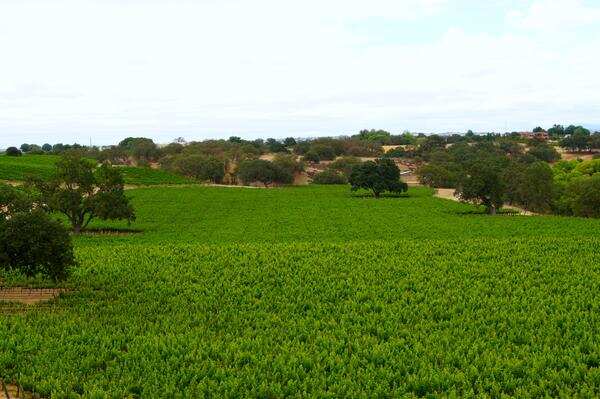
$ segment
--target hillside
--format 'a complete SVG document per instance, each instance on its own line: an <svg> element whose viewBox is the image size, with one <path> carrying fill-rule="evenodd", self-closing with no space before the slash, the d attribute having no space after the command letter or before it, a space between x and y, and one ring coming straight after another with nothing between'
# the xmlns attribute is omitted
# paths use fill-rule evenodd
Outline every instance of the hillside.
<svg viewBox="0 0 600 399"><path fill-rule="evenodd" d="M0 306L0 376L46 396L60 396L75 392L98 397L240 397L285 397L301 391L305 397L418 396L541 396L585 396L600 389L597 374L600 321L595 294L600 288L599 220L545 216L485 216L475 207L432 197L430 188L411 188L407 197L374 199L349 192L347 186L311 186L258 190L206 187L144 188L130 191L139 218L129 227L143 232L126 234L127 224L98 222L93 227L121 229L121 234L88 234L75 239L79 265L64 287L71 290L49 305L30 307Z"/></svg>
<svg viewBox="0 0 600 399"><path fill-rule="evenodd" d="M23 181L30 175L38 176L43 178L47 178L53 173L55 164L61 157L53 155L24 155L20 157L13 157L4 155L0 155L0 180L11 181ZM131 185L151 185L174 184L186 184L193 183L193 180L164 171L150 168L130 167L119 167L122 172L126 184Z"/></svg>

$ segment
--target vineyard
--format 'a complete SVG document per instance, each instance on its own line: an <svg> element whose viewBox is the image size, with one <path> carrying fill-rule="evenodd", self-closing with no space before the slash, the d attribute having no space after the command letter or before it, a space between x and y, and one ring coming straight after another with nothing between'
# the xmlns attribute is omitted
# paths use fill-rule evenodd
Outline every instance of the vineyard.
<svg viewBox="0 0 600 399"><path fill-rule="evenodd" d="M91 397L359 397L439 396L596 397L600 391L600 305L596 294L600 288L600 220L546 216L485 216L475 207L433 197L430 188L411 188L407 197L374 199L350 192L347 186L310 186L262 190L186 186L130 189L138 220L131 225L142 234L84 235L74 240L79 264L62 288L67 291L46 306L25 306L5 313L0 303L0 377L47 397L85 396ZM92 228L127 229L127 223L96 222Z"/></svg>
<svg viewBox="0 0 600 399"><path fill-rule="evenodd" d="M13 157L0 155L0 181L4 180L13 181L23 181L29 176L38 176L46 179L55 171L55 164L60 158L59 156L49 155L27 155L19 157ZM179 184L193 183L192 180L165 171L148 168L134 167L120 167L126 184L133 185L156 185Z"/></svg>

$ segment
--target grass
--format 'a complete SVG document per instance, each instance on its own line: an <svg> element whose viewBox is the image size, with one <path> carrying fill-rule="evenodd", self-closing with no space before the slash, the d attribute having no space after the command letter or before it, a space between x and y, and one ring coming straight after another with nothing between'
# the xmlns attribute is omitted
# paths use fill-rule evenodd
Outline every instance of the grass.
<svg viewBox="0 0 600 399"><path fill-rule="evenodd" d="M17 181L22 181L32 174L47 179L54 173L55 168L55 164L61 157L53 155L26 155L19 157L13 157L4 155L0 155L0 180ZM131 185L164 185L187 184L195 183L193 180L162 170L158 170L149 168L133 167L120 167L126 184Z"/></svg>
<svg viewBox="0 0 600 399"><path fill-rule="evenodd" d="M343 186L311 186L260 190L206 187L159 187L130 190L139 218L131 227L143 233L81 236L74 240L79 264L65 286L74 289L50 305L2 315L0 304L0 377L17 380L25 387L55 398L78 394L87 397L395 397L442 396L595 397L600 391L600 307L596 294L600 288L600 221L562 217L488 216L473 213L474 207L432 197L431 189L411 188L408 198L356 198ZM98 222L96 229L124 229L127 224Z"/></svg>

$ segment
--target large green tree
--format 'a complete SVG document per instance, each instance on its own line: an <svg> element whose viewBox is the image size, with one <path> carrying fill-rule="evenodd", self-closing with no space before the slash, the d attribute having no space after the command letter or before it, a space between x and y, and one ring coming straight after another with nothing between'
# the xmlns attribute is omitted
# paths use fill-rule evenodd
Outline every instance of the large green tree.
<svg viewBox="0 0 600 399"><path fill-rule="evenodd" d="M456 193L457 197L463 201L483 205L489 214L496 214L497 210L502 207L505 201L507 186L504 178L503 173L509 162L507 156L483 151L477 151L469 162L466 163L462 172L458 177Z"/></svg>
<svg viewBox="0 0 600 399"><path fill-rule="evenodd" d="M76 154L67 154L57 161L55 174L47 181L37 178L30 180L28 185L36 188L41 196L41 202L54 211L61 213L67 217L75 233L78 234L89 225L93 219L135 221L135 212L129 200L124 191L124 182L121 173L117 168L104 164L98 167L92 162Z"/></svg>
<svg viewBox="0 0 600 399"><path fill-rule="evenodd" d="M368 161L358 165L354 166L350 174L349 181L352 190L366 189L371 191L375 198L379 198L383 192L389 192L399 194L408 190L408 185L400 180L400 172L395 163L391 159L383 158L375 161Z"/></svg>

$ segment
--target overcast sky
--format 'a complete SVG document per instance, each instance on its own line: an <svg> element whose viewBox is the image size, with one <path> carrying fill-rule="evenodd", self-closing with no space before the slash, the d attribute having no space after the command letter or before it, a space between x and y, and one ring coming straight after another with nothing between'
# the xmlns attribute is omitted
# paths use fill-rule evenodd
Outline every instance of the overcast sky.
<svg viewBox="0 0 600 399"><path fill-rule="evenodd" d="M352 134L363 128L381 128L395 132L406 130L422 132L529 130L539 124L548 127L554 122L600 124L600 1L594 0L298 0L0 0L0 146L50 142L109 144L128 136L146 136L165 143L181 135L189 140L237 135L247 138Z"/></svg>

